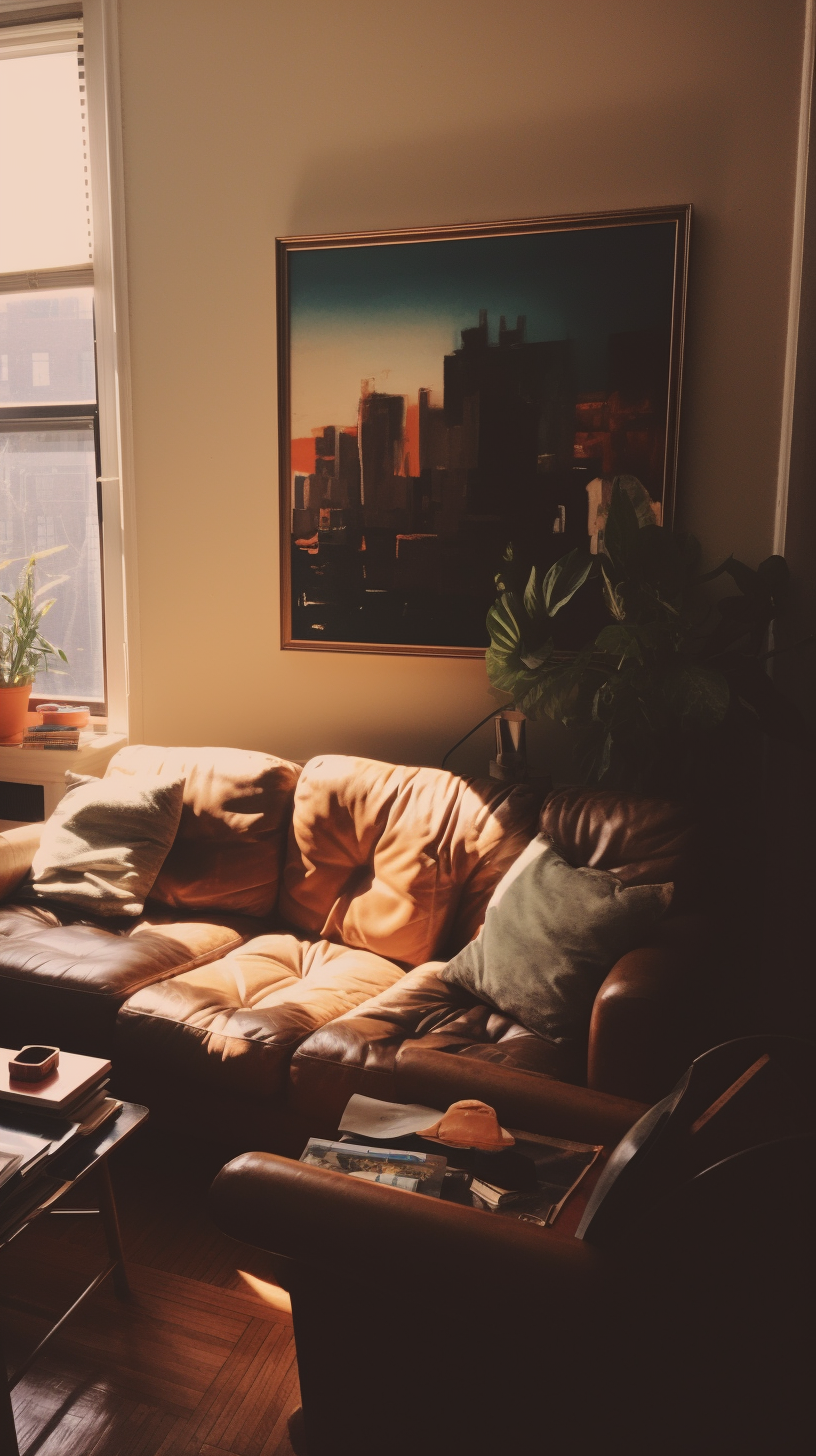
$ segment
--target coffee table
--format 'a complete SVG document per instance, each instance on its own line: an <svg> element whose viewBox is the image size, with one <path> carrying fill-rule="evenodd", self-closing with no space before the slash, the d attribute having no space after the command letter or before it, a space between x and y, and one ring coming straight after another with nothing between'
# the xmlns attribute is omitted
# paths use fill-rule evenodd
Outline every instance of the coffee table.
<svg viewBox="0 0 816 1456"><path fill-rule="evenodd" d="M93 1215L101 1218L108 1251L108 1262L50 1329L19 1367L7 1378L2 1342L0 1347L0 1453L4 1456L19 1456L11 1397L11 1392L43 1350L71 1316L108 1276L112 1276L116 1295L125 1301L130 1295L108 1165L109 1154L147 1120L149 1110L137 1104L124 1103L117 1117L97 1133L76 1140L49 1162L44 1173L33 1173L4 1198L0 1189L0 1249L12 1242L36 1219L44 1214L78 1216ZM96 1187L98 1208L60 1208L60 1199L90 1175Z"/></svg>

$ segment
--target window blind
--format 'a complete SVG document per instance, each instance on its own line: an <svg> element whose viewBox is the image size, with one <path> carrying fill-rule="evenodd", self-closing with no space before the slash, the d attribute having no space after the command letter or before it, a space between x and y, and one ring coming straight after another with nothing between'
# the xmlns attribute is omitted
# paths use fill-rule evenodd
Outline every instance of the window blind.
<svg viewBox="0 0 816 1456"><path fill-rule="evenodd" d="M82 19L77 17L49 19L26 25L0 25L0 293L15 288L25 276L25 287L44 285L38 275L48 271L90 267L93 255L86 83Z"/></svg>
<svg viewBox="0 0 816 1456"><path fill-rule="evenodd" d="M23 58L38 55L81 51L83 31L81 18L51 20L25 25L0 25L0 59Z"/></svg>

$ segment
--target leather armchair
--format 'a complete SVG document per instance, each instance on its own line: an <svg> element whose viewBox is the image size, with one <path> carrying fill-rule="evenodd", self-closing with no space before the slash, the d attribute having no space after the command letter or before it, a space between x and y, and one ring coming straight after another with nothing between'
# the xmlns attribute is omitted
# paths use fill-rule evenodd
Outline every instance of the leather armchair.
<svg viewBox="0 0 816 1456"><path fill-rule="evenodd" d="M622 1241L597 1248L573 1237L587 1195L579 1189L550 1229L365 1182L263 1153L246 1153L222 1169L210 1191L210 1207L222 1230L276 1254L276 1270L291 1292L308 1456L399 1456L551 1451L563 1456L710 1456L807 1450L812 1442L811 1377L814 1326L810 1283L813 1273L814 1135L801 1132L724 1159L697 1176L683 1175L676 1195L639 1208ZM492 1101L504 1124L603 1144L610 1149L644 1110L638 1104L489 1064L471 1063L418 1047L400 1054L393 1094L438 1106L470 1094Z"/></svg>
<svg viewBox="0 0 816 1456"><path fill-rule="evenodd" d="M609 1451L602 1438L618 1372L622 1309L628 1329L635 1305L618 1263L557 1227L547 1231L499 1216L362 1182L265 1153L245 1153L222 1170L211 1189L210 1208L222 1230L276 1254L275 1272L291 1293L308 1456L415 1456L415 1452L440 1453ZM445 1106L454 1083L457 1095L491 1095L503 1121L556 1135L617 1140L643 1111L642 1105L573 1088L532 1073L460 1062L422 1048L394 1077L400 1094Z"/></svg>

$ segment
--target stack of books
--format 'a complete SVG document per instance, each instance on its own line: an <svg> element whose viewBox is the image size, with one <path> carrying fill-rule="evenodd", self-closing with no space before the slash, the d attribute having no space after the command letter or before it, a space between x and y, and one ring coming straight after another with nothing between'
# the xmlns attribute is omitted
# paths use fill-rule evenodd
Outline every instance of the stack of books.
<svg viewBox="0 0 816 1456"><path fill-rule="evenodd" d="M37 1170L44 1171L51 1160L77 1139L98 1131L119 1112L123 1104L106 1094L111 1064L106 1060L61 1051L58 1066L40 1082L20 1082L9 1077L9 1063L18 1054L13 1050L0 1048L0 1198Z"/></svg>
<svg viewBox="0 0 816 1456"><path fill-rule="evenodd" d="M25 749L78 750L80 729L55 725L37 725L27 728L21 745Z"/></svg>

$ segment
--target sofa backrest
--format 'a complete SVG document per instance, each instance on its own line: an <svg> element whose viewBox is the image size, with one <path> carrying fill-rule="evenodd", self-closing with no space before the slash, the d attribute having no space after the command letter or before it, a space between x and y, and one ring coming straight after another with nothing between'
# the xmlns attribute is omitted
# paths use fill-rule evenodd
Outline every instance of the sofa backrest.
<svg viewBox="0 0 816 1456"><path fill-rule="evenodd" d="M535 833L536 804L529 790L488 780L465 780L436 769L398 766L354 757L322 755L306 763L296 788L279 909L288 924L306 933L366 949L412 967L443 954L453 954L477 932L494 886Z"/></svg>
<svg viewBox="0 0 816 1456"><path fill-rule="evenodd" d="M260 752L228 748L166 748L134 744L120 750L109 762L105 776L185 776L183 811L176 838L151 892L151 899L181 910L213 909L258 917L268 916L276 906L287 833L300 766Z"/></svg>
<svg viewBox="0 0 816 1456"><path fill-rule="evenodd" d="M686 908L695 897L700 867L698 828L687 811L675 802L617 791L570 787L551 794L541 808L539 830L551 839L556 850L574 866L589 866L611 872L626 885L675 883L673 909Z"/></svg>

